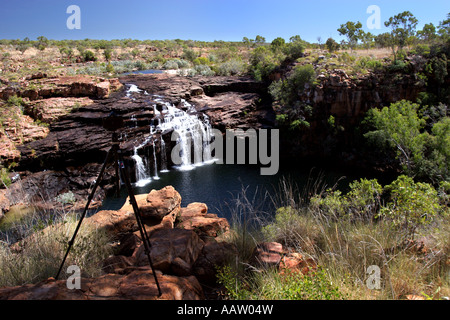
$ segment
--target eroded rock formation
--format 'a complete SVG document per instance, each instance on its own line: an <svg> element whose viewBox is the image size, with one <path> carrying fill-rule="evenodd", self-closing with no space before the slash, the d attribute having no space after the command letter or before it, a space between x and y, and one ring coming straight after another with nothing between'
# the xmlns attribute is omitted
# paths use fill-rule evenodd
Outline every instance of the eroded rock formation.
<svg viewBox="0 0 450 320"><path fill-rule="evenodd" d="M55 300L116 299L166 299L189 300L205 299L203 286L215 284L216 267L228 262L229 257L236 254L236 248L231 244L221 241L214 235L222 235L230 230L227 220L212 226L205 204L195 203L185 208L180 207L181 196L173 187L168 186L160 190L152 190L149 195L137 195L142 211L150 212L149 207L153 208L153 212L159 212L156 217L143 215L145 226L150 238L151 248L151 256L162 292L162 296L158 297L157 287L146 256L131 206L127 203L119 211L101 211L83 221L105 231L110 235L111 240L118 243L116 254L107 258L103 263L104 275L97 278L81 278L81 289L68 289L65 280L48 279L39 283L16 287L0 288L0 299ZM182 212L186 212L185 219L196 217L196 224L187 229L179 222ZM211 228L216 229L212 233Z"/></svg>

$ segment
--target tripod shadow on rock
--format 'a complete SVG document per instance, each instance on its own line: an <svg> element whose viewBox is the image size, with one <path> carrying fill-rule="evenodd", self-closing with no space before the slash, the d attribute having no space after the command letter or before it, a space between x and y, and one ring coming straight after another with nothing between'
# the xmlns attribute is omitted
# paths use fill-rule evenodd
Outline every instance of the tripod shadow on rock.
<svg viewBox="0 0 450 320"><path fill-rule="evenodd" d="M203 300L210 290L216 286L216 267L225 264L230 257L237 254L236 247L222 240L230 230L229 221L209 212L205 203L191 203L186 208L181 208L181 196L171 185L159 190L153 190L148 194L135 196L145 230L150 240L150 255L157 278L148 265L144 244L132 206L129 201L118 211L107 210L101 211L85 219L85 223L107 232L114 244L114 255L107 258L102 267L105 274L97 278L81 278L81 289L69 290L66 285L66 280L57 280L50 278L35 285L29 285L0 289L0 299L56 300L113 299L156 299L179 300ZM161 290L161 295L159 295L156 278Z"/></svg>

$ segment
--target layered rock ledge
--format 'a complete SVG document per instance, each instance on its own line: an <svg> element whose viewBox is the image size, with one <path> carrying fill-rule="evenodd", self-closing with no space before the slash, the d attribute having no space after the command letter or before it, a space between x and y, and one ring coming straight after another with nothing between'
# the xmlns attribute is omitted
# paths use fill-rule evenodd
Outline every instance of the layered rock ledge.
<svg viewBox="0 0 450 320"><path fill-rule="evenodd" d="M67 289L66 280L48 279L39 283L15 287L0 288L0 300L66 300L143 299L196 300L205 298L204 286L214 286L216 279L216 267L225 264L231 256L236 255L236 248L231 244L220 240L220 237L230 231L228 221L208 212L207 204L193 203L182 209L180 195L171 185L159 190L153 190L147 195L136 196L151 246L150 254L163 295L159 297L154 277L150 268L132 207L128 202L118 211L100 211L82 222L107 232L116 245L115 254L104 260L102 268L105 274L97 278L81 278L81 289Z"/></svg>

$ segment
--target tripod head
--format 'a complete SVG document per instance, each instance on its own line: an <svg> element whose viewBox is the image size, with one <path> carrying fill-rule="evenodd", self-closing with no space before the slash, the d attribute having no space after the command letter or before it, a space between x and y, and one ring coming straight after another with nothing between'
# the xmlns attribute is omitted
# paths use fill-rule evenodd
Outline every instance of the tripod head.
<svg viewBox="0 0 450 320"><path fill-rule="evenodd" d="M113 111L111 111L111 113L106 117L102 119L103 128L109 131L116 131L124 127L124 121L122 117L118 115Z"/></svg>

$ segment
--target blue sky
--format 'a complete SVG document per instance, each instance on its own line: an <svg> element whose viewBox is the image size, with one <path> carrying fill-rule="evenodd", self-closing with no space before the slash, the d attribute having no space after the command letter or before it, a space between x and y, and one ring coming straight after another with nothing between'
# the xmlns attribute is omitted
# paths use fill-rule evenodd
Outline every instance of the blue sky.
<svg viewBox="0 0 450 320"><path fill-rule="evenodd" d="M287 40L292 36L297 34L307 41L316 42L319 35L324 41L329 37L341 40L336 29L347 21L361 21L366 31L376 34L387 31L383 24L389 17L406 10L411 11L419 20L418 30L426 23L432 22L437 26L450 11L450 0L429 0L425 1L411 0L275 0L149 0L112 0L108 1L88 0L2 0L0 8L0 39L22 39L26 37L33 39L43 35L50 39L120 39L129 38L142 40L147 39L187 39L207 41L221 40L230 41L241 41L243 37L254 38L258 35L264 36L268 42L279 36ZM65 12L69 5L78 5L81 10L81 30L69 30L66 26L66 21L70 15ZM370 15L366 11L370 5L376 5L380 7L382 27L380 30L369 30L365 24Z"/></svg>

